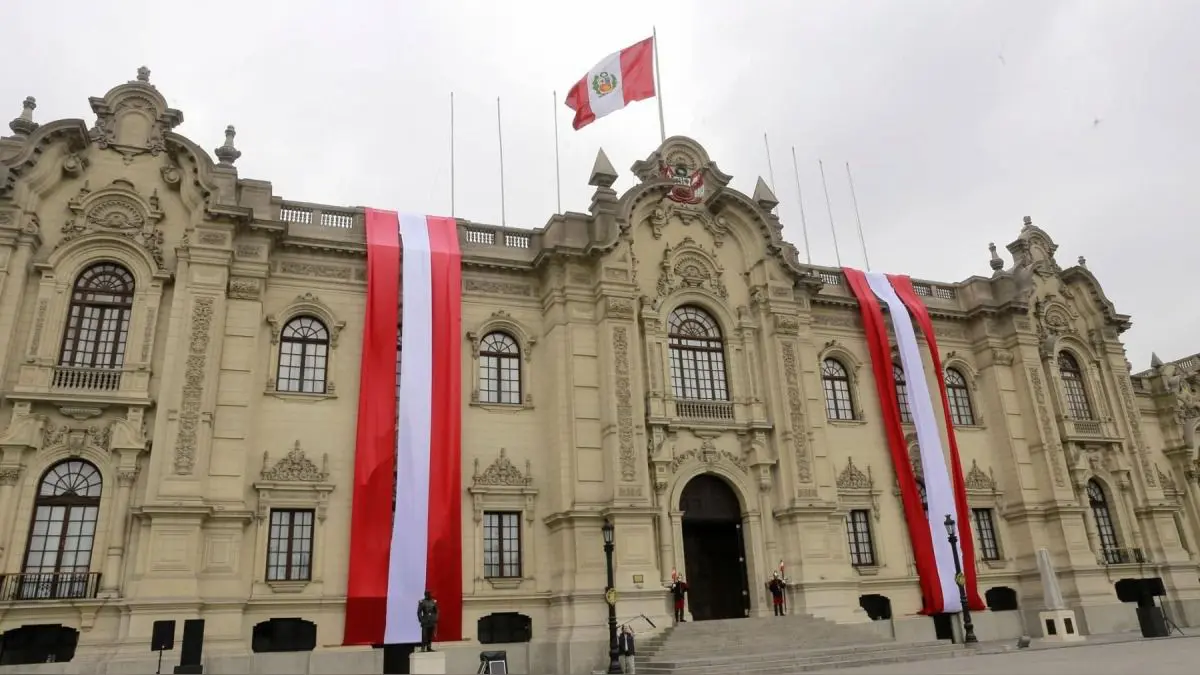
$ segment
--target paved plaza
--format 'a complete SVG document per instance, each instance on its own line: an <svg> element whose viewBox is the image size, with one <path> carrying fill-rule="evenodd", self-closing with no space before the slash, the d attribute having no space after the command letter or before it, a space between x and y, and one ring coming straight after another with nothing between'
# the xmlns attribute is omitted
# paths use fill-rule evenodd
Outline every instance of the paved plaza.
<svg viewBox="0 0 1200 675"><path fill-rule="evenodd" d="M1148 675L1192 675L1200 671L1200 638L1191 636L1056 648L1041 648L970 657L881 665L821 672L821 675L936 675L1014 675L1128 675L1133 672Z"/></svg>

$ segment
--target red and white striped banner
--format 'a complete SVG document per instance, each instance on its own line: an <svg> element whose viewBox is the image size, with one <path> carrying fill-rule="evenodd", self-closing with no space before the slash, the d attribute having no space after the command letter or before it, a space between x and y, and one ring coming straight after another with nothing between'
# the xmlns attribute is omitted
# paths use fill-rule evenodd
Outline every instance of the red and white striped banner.
<svg viewBox="0 0 1200 675"><path fill-rule="evenodd" d="M971 517L939 352L929 313L906 276L871 273L843 267L844 274L858 301L866 334L889 447L897 477L924 600L923 614L932 614L961 612L962 605L955 577L955 559L944 526L945 515L953 515L957 524L962 565L969 608L978 612L986 607L977 590ZM906 379L906 394L918 440L928 509L922 506L920 493L909 457L901 421L888 332L880 301L887 307ZM941 400L950 460L948 467L914 323L914 317L926 339Z"/></svg>
<svg viewBox="0 0 1200 675"><path fill-rule="evenodd" d="M363 341L344 645L419 643L421 636L415 607L428 589L440 605L437 641L460 640L462 628L461 443L461 257L455 219L366 210L368 284Z"/></svg>

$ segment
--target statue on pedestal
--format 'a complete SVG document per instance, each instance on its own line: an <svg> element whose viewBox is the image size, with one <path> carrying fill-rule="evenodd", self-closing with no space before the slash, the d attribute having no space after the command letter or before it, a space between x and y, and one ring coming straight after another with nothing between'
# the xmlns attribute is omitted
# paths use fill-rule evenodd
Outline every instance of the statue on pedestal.
<svg viewBox="0 0 1200 675"><path fill-rule="evenodd" d="M430 591L426 590L423 598L417 604L417 619L421 628L421 649L425 652L432 652L432 642L434 637L439 616L438 606Z"/></svg>

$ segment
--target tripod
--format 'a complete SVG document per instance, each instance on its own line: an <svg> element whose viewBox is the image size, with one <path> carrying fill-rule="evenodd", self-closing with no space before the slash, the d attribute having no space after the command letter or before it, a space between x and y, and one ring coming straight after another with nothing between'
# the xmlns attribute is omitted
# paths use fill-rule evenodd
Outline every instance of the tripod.
<svg viewBox="0 0 1200 675"><path fill-rule="evenodd" d="M1169 617L1165 603L1163 603L1161 607L1164 621L1168 631L1168 636L1171 636L1172 631L1176 632L1181 636L1186 636L1179 626Z"/></svg>

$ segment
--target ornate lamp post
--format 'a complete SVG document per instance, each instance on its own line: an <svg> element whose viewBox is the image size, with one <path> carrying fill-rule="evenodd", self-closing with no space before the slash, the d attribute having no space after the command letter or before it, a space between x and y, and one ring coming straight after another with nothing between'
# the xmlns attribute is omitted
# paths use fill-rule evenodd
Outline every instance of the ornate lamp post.
<svg viewBox="0 0 1200 675"><path fill-rule="evenodd" d="M948 535L948 539L952 549L956 573L955 581L959 591L961 606L964 635L964 644L973 644L978 642L974 629L970 614L967 595L958 544L959 540L955 521L951 515L947 514L944 523Z"/></svg>
<svg viewBox="0 0 1200 675"><path fill-rule="evenodd" d="M607 670L608 674L620 674L622 671L619 660L619 654L617 638L617 621L615 605L617 598L615 587L613 558L615 529L611 521L606 518L602 527L607 571L607 583L605 597L608 608L609 652L610 662Z"/></svg>

